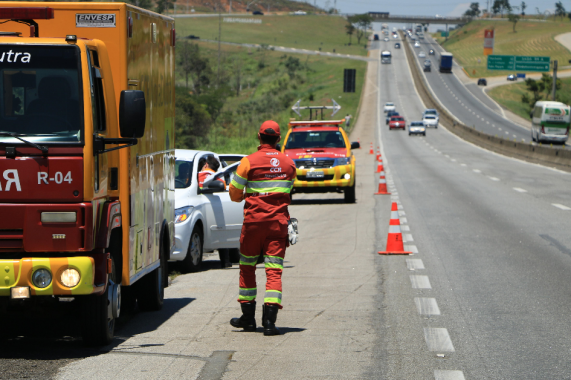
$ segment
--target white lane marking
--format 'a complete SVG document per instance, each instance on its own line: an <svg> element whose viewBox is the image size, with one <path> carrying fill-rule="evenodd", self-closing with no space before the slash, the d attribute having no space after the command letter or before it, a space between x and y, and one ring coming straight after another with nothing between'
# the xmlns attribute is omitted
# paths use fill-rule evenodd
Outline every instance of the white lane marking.
<svg viewBox="0 0 571 380"><path fill-rule="evenodd" d="M495 124L492 124L493 127L495 127Z"/></svg>
<svg viewBox="0 0 571 380"><path fill-rule="evenodd" d="M462 371L456 370L435 370L434 372L435 380L465 380L465 378Z"/></svg>
<svg viewBox="0 0 571 380"><path fill-rule="evenodd" d="M424 275L410 275L411 284L414 289L432 289L428 276Z"/></svg>
<svg viewBox="0 0 571 380"><path fill-rule="evenodd" d="M505 134L509 134L509 131L505 131Z"/></svg>
<svg viewBox="0 0 571 380"><path fill-rule="evenodd" d="M450 158L450 156L449 155L445 155L445 157Z"/></svg>
<svg viewBox="0 0 571 380"><path fill-rule="evenodd" d="M415 270L420 270L425 269L424 265L421 259L406 259L407 267L408 269L412 271Z"/></svg>
<svg viewBox="0 0 571 380"><path fill-rule="evenodd" d="M488 176L489 179L493 181L499 181L499 178L495 177Z"/></svg>
<svg viewBox="0 0 571 380"><path fill-rule="evenodd" d="M391 195L391 200L394 200L392 201L397 200L400 198L396 195Z"/></svg>
<svg viewBox="0 0 571 380"><path fill-rule="evenodd" d="M465 167L468 165L463 163L461 164L459 165Z"/></svg>
<svg viewBox="0 0 571 380"><path fill-rule="evenodd" d="M414 253L417 254L418 254L418 250L416 246L417 245L406 245L405 243L404 247L405 251L409 251Z"/></svg>
<svg viewBox="0 0 571 380"><path fill-rule="evenodd" d="M398 210L403 210L403 206L399 203L397 203L397 206Z"/></svg>
<svg viewBox="0 0 571 380"><path fill-rule="evenodd" d="M514 133L513 136L514 138L518 138L517 137Z"/></svg>
<svg viewBox="0 0 571 380"><path fill-rule="evenodd" d="M401 231L405 231L410 232L410 226L406 225L402 225L401 223L400 229L401 227Z"/></svg>
<svg viewBox="0 0 571 380"><path fill-rule="evenodd" d="M419 315L439 315L441 314L435 298L414 297L414 299Z"/></svg>
<svg viewBox="0 0 571 380"><path fill-rule="evenodd" d="M403 224L407 224L408 222L407 223L407 218L405 217L401 217L400 219L400 223Z"/></svg>
<svg viewBox="0 0 571 380"><path fill-rule="evenodd" d="M552 204L553 206L562 210L567 211L571 210L571 208L560 204Z"/></svg>
<svg viewBox="0 0 571 380"><path fill-rule="evenodd" d="M485 122L488 124L490 124L490 122L488 121Z"/></svg>
<svg viewBox="0 0 571 380"><path fill-rule="evenodd" d="M456 162L457 160L453 158L451 160L452 162Z"/></svg>
<svg viewBox="0 0 571 380"><path fill-rule="evenodd" d="M525 193L528 191L526 190L521 188L515 187L512 189L514 190L521 193Z"/></svg>
<svg viewBox="0 0 571 380"><path fill-rule="evenodd" d="M399 217L401 216L405 216L406 215L405 211L398 211Z"/></svg>
<svg viewBox="0 0 571 380"><path fill-rule="evenodd" d="M444 352L454 352L455 350L452 343L448 332L446 328L428 328L424 327L424 334L425 338L429 351Z"/></svg>
<svg viewBox="0 0 571 380"><path fill-rule="evenodd" d="M410 242L414 241L413 236L412 238L412 234L402 234L403 242Z"/></svg>
<svg viewBox="0 0 571 380"><path fill-rule="evenodd" d="M477 173L481 173L481 170L477 169L473 169L473 172Z"/></svg>
<svg viewBox="0 0 571 380"><path fill-rule="evenodd" d="M502 128L498 128L499 131L502 131Z"/></svg>

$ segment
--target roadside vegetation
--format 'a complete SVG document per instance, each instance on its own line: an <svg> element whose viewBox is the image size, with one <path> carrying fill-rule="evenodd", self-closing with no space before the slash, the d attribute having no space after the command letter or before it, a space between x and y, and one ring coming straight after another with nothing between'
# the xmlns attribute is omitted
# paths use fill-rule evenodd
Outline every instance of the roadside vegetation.
<svg viewBox="0 0 571 380"><path fill-rule="evenodd" d="M190 148L232 153L252 153L258 144L256 134L260 124L267 119L273 119L286 130L289 119L297 116L290 108L301 98L301 105L332 105L331 98L335 99L343 108L334 118L342 118L347 114L353 115L352 125L356 118L367 62L336 58L277 52L265 47L257 48L223 45L218 66L218 52L216 43L199 42L195 43L188 40L178 40L177 45L176 129L177 137L177 148ZM357 68L356 93L343 93L343 68ZM330 118L331 111L323 113L325 118ZM308 114L302 114L307 120Z"/></svg>
<svg viewBox="0 0 571 380"><path fill-rule="evenodd" d="M531 107L536 101L543 100L551 100L552 77L545 74L541 80L528 79L524 82L495 87L487 92L492 98L502 106L514 113L528 120ZM556 100L567 104L571 104L571 78L557 79Z"/></svg>
<svg viewBox="0 0 571 380"><path fill-rule="evenodd" d="M226 42L269 45L336 53L367 56L366 37L357 44L357 33L360 29L359 24L355 25L355 33L352 37L347 35L346 25L347 19L337 16L315 15L303 15L299 16L253 16L263 22L259 24L222 22L221 41ZM217 41L219 32L219 21L217 17L203 17L201 18L177 18L176 23L177 34L181 39L193 34L205 40Z"/></svg>
<svg viewBox="0 0 571 380"><path fill-rule="evenodd" d="M559 61L560 66L566 65L571 55L570 51L554 40L554 36L571 31L571 23L568 17L557 17L556 21L552 19L545 21L534 21L523 18L518 20L516 32L514 32L515 25L507 21L489 21L481 20L473 21L458 29L451 31L448 41L444 42L444 38L438 34L434 36L448 52L454 53L454 57L470 76L474 78L494 76L502 76L514 73L501 71L487 71L487 59L483 54L484 29L495 29L495 37L494 54L501 55L548 56Z"/></svg>

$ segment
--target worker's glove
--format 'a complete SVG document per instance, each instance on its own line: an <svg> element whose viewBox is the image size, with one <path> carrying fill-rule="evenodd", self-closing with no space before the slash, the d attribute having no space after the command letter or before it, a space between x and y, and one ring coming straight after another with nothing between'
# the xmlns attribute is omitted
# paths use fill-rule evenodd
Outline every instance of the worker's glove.
<svg viewBox="0 0 571 380"><path fill-rule="evenodd" d="M291 218L288 222L288 233L289 241L290 245L294 245L297 243L298 237L298 220L295 218Z"/></svg>

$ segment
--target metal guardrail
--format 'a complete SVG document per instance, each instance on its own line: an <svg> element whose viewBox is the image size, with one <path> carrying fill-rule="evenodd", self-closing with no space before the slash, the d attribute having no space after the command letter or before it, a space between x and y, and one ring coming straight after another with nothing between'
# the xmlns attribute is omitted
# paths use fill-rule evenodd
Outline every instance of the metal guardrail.
<svg viewBox="0 0 571 380"><path fill-rule="evenodd" d="M398 22L424 23L435 24L466 24L473 19L470 17L460 17L428 16L421 16L399 15L394 15L384 12L369 12L369 14L375 21Z"/></svg>
<svg viewBox="0 0 571 380"><path fill-rule="evenodd" d="M477 130L462 123L446 109L432 92L421 71L419 64L415 58L408 41L404 41L405 49L415 85L420 96L427 107L437 109L440 115L440 121L445 123L445 127L452 133L465 140L481 147L507 156L517 158L529 162L557 168L571 173L571 150L563 148L556 148L509 140L502 137L494 136Z"/></svg>

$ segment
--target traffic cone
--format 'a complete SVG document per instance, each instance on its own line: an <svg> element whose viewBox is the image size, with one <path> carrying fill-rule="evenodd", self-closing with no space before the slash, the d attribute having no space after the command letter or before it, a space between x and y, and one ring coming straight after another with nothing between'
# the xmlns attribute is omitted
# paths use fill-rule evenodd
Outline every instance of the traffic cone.
<svg viewBox="0 0 571 380"><path fill-rule="evenodd" d="M373 148L373 144L371 141L370 145L370 149L369 154L374 154Z"/></svg>
<svg viewBox="0 0 571 380"><path fill-rule="evenodd" d="M400 225L397 203L393 201L391 211L391 216L388 235L386 251L379 251L378 254L383 255L407 255L413 253L408 251L404 251L404 247Z"/></svg>
<svg viewBox="0 0 571 380"><path fill-rule="evenodd" d="M384 172L384 168L383 164L382 159L381 160L379 156L378 162L379 160L376 173L379 173Z"/></svg>
<svg viewBox="0 0 571 380"><path fill-rule="evenodd" d="M386 182L385 175L384 171L381 171L380 174L379 184L378 187L378 192L374 194L377 195L388 195L391 193L387 192L387 187Z"/></svg>

